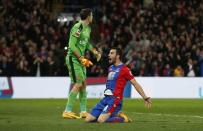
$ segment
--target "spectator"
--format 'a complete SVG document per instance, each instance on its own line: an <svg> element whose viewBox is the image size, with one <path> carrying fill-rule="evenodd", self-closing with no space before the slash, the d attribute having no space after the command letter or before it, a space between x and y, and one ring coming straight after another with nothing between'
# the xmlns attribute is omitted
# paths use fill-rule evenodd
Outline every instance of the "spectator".
<svg viewBox="0 0 203 131"><path fill-rule="evenodd" d="M181 76L190 76L203 76L203 27L203 1L199 0L187 0L177 1L173 0L165 2L160 0L143 0L137 1L127 0L129 1L121 0L101 0L97 5L95 0L89 5L93 7L97 14L96 19L97 24L93 31L95 45L103 54L102 62L98 63L87 52L86 56L93 60L94 64L88 71L88 76L102 76L106 75L108 64L108 48L114 46L120 46L123 50L125 55L124 60L131 70L134 75L139 76L172 76L176 75ZM11 1L3 0L3 6L4 6L0 15L0 75L7 76L36 76L39 67L41 76L62 76L67 75L67 70L64 63L64 48L67 44L70 27L76 22L75 15L73 15L74 21L63 24L57 23L54 17L53 1L42 0L38 1L37 0L21 1L15 0ZM82 4L79 0L76 0L70 4L78 5ZM69 4L66 0L63 4Z"/></svg>
<svg viewBox="0 0 203 131"><path fill-rule="evenodd" d="M184 76L184 71L180 65L176 65L178 66L174 69L174 76L180 77Z"/></svg>
<svg viewBox="0 0 203 131"><path fill-rule="evenodd" d="M163 76L169 76L167 77L172 76L172 71L169 64L166 64L163 70Z"/></svg>
<svg viewBox="0 0 203 131"><path fill-rule="evenodd" d="M193 63L192 59L188 59L188 61L186 71L186 76L191 77L195 77L195 72L193 67Z"/></svg>

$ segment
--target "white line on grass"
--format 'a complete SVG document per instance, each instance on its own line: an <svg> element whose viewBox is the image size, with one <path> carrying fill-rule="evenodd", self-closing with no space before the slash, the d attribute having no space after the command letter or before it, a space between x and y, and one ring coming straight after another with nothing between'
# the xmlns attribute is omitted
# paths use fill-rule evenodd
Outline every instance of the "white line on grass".
<svg viewBox="0 0 203 131"><path fill-rule="evenodd" d="M134 112L130 112L128 113L141 114L146 114L160 116L166 116L179 117L187 117L198 118L203 119L203 116L191 115L178 115L170 114L156 113L148 113Z"/></svg>

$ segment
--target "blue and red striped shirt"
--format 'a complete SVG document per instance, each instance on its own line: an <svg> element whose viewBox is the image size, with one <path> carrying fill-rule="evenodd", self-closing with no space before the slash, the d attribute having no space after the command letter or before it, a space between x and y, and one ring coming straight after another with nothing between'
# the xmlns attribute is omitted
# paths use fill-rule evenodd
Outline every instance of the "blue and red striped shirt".
<svg viewBox="0 0 203 131"><path fill-rule="evenodd" d="M110 89L112 92L114 96L122 98L123 97L123 93L125 86L127 82L128 81L133 79L134 77L129 69L126 65L122 64L121 64L117 66L114 65L110 66L108 71L108 73L109 71L108 76L106 84L106 89Z"/></svg>

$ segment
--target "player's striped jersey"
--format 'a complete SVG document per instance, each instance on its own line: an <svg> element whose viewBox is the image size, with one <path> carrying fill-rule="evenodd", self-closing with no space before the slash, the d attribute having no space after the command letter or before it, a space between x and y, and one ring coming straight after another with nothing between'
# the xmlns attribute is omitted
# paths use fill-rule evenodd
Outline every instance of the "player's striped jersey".
<svg viewBox="0 0 203 131"><path fill-rule="evenodd" d="M109 67L108 73L108 77L106 85L106 90L110 89L112 92L114 96L117 96L122 98L124 89L126 84L128 80L132 80L134 77L129 69L126 65L122 64L121 64L117 66L113 65Z"/></svg>

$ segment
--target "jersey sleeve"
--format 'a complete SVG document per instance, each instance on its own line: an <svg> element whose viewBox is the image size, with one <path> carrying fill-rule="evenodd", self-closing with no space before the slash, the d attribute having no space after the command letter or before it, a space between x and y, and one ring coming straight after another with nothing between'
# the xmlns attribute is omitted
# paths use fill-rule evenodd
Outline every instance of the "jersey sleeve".
<svg viewBox="0 0 203 131"><path fill-rule="evenodd" d="M128 67L124 67L123 70L123 74L124 78L128 80L132 80L134 77L131 72L129 68Z"/></svg>
<svg viewBox="0 0 203 131"><path fill-rule="evenodd" d="M87 43L87 48L90 52L93 48L93 47L91 43Z"/></svg>
<svg viewBox="0 0 203 131"><path fill-rule="evenodd" d="M78 26L80 27L76 26L73 27L71 32L71 36L78 38L79 38L82 30L82 25Z"/></svg>
<svg viewBox="0 0 203 131"><path fill-rule="evenodd" d="M80 36L80 32L81 32L79 28L77 27L73 27L70 34L69 42L69 46L70 50L74 51L75 53L75 51L78 52L78 50L76 46L78 40Z"/></svg>
<svg viewBox="0 0 203 131"><path fill-rule="evenodd" d="M70 36L69 42L69 46L70 50L75 51L77 51L76 45L77 41L77 38L73 36Z"/></svg>

